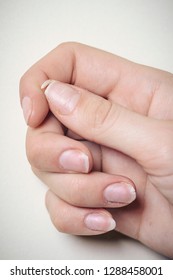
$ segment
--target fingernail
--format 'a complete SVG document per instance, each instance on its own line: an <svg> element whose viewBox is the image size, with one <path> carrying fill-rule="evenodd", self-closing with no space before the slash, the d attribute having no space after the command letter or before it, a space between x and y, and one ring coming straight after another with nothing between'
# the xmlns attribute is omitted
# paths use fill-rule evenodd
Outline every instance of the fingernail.
<svg viewBox="0 0 173 280"><path fill-rule="evenodd" d="M88 173L89 171L89 159L87 155L82 152L78 150L67 150L62 153L59 158L59 162L62 168L69 171L79 172Z"/></svg>
<svg viewBox="0 0 173 280"><path fill-rule="evenodd" d="M41 86L41 89L45 89L48 85L56 81L54 80L49 80L51 79L47 80L44 82L43 83Z"/></svg>
<svg viewBox="0 0 173 280"><path fill-rule="evenodd" d="M107 202L112 203L116 203L125 204L130 203L135 200L136 196L136 192L133 186L127 183L123 182L119 183L115 183L108 186L104 191L104 196Z"/></svg>
<svg viewBox="0 0 173 280"><path fill-rule="evenodd" d="M27 96L23 98L22 103L23 114L26 122L26 124L28 124L30 116L31 116L32 110L32 102L30 98L31 97L27 97Z"/></svg>
<svg viewBox="0 0 173 280"><path fill-rule="evenodd" d="M60 114L70 114L75 108L78 102L80 97L80 93L69 85L59 82L54 81L50 83L49 82L45 92L45 94L49 102L58 110ZM43 83L42 87L44 85Z"/></svg>
<svg viewBox="0 0 173 280"><path fill-rule="evenodd" d="M98 213L92 213L88 215L87 215L84 221L85 224L88 229L96 231L107 232L112 230L115 229L116 225L115 220L111 217L107 215Z"/></svg>

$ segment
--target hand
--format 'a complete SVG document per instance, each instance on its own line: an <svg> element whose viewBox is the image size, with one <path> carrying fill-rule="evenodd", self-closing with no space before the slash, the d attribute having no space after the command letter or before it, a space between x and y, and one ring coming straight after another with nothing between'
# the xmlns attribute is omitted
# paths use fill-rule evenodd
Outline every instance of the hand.
<svg viewBox="0 0 173 280"><path fill-rule="evenodd" d="M71 103L60 109L58 105L63 105L62 88L65 93L65 85L54 83L48 87L47 95L51 109L62 123L76 133L93 142L106 146L103 165L106 161L106 167L102 166L102 171L109 173L124 174L135 182L137 189L137 201L130 206L110 211L117 222L117 230L139 240L148 246L166 255L171 256L173 251L172 236L173 232L172 221L172 206L173 196L172 184L173 180L172 169L172 124L173 114L171 109L173 104L172 91L173 79L171 74L134 64L111 55L82 46L74 45L85 55L89 57L87 69L102 69L102 79L106 84L101 83L100 72L95 81L97 81L97 91L94 87L93 73L88 73L91 75L89 87L84 85L89 77L78 80L75 85L82 87L74 92L76 97L71 100L76 102L77 107L70 112L72 108ZM87 175L77 175L71 174L67 176L36 171L39 176L52 187L59 197L68 196L67 186L71 179L77 183L71 184L78 187L77 197L71 204L79 206L79 195L84 191L85 196L81 196L83 206L93 207L92 196L87 196L87 192L91 195L91 190L94 186L88 188L82 188L87 180L93 176L99 180L101 173L91 173ZM58 212L56 208L62 201L52 193L48 194L47 203L51 216L56 218L57 228L60 224L64 231L70 232L74 221L72 216L71 225L69 215L64 219ZM38 135L43 138L43 134L39 133L39 129L29 130L29 143L33 143L30 136L38 140ZM72 210L76 213L82 209L67 204L63 204L61 209ZM57 103L57 97L52 104L51 97L52 91L60 96L61 104ZM65 190L57 187L57 178L66 186ZM53 121L48 118L42 128L47 129L47 122L53 126ZM31 155L40 154L37 148L32 154L30 144L28 146ZM76 228L83 229L78 219L79 223ZM100 181L97 188L103 188ZM106 207L102 205L93 201L100 207ZM92 202L85 199L87 197L91 198ZM162 213L158 218L158 215L162 208ZM101 66L105 65L105 72ZM42 163L40 165L38 169L42 169ZM69 196L72 197L74 187L72 192ZM48 77L54 79L53 75ZM74 88L70 85L70 90ZM100 198L94 196L96 200ZM92 57L96 58L95 62ZM94 96L90 91L94 92Z"/></svg>

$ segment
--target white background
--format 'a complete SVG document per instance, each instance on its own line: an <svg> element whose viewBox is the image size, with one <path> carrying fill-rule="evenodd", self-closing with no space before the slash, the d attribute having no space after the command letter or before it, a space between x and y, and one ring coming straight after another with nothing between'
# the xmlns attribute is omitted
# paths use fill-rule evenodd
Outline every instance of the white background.
<svg viewBox="0 0 173 280"><path fill-rule="evenodd" d="M79 41L117 54L139 63L145 64L173 72L173 0L167 0L57 0L0 0L0 259L126 259L164 259L164 258L140 244L125 237L109 235L105 237L76 237L57 232L51 223L44 205L44 198L46 187L35 177L31 171L25 155L25 139L26 127L20 106L18 90L19 80L22 74L35 62L58 44L65 41Z"/></svg>

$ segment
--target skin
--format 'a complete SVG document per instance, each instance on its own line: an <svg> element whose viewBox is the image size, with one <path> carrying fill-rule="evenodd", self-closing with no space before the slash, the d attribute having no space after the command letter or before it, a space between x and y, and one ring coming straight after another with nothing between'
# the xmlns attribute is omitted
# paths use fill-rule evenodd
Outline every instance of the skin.
<svg viewBox="0 0 173 280"><path fill-rule="evenodd" d="M116 56L90 47L75 43L67 43L59 46L43 58L28 70L21 79L20 86L21 102L25 96L31 97L32 111L27 116L28 127L26 146L28 158L35 173L49 188L46 198L46 204L52 220L57 229L63 232L88 235L103 233L105 231L94 231L87 228L84 221L89 213L100 213L108 217L113 217L117 223L116 230L138 240L147 246L162 254L171 258L173 257L173 124L173 75L164 71L136 64ZM70 112L61 112L58 108L41 89L42 84L47 78L63 82L58 84L56 90L58 95L60 85L76 91L79 95L79 99L74 109ZM59 161L61 152L70 149L77 149L84 152L89 157L89 171L79 174L63 169ZM112 203L105 201L103 194L107 185L114 183L130 183L136 190L137 199L131 203L127 201L122 204L118 202ZM49 85L48 90L53 90L53 86ZM47 115L50 107L52 113Z"/></svg>

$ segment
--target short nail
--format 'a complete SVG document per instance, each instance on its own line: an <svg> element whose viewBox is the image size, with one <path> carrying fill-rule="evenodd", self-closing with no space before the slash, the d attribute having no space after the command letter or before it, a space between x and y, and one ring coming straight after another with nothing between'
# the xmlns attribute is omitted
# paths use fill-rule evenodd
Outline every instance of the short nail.
<svg viewBox="0 0 173 280"><path fill-rule="evenodd" d="M60 114L70 114L75 108L78 102L80 97L80 93L69 85L59 82L54 81L49 84L48 85L45 91L45 94L49 102L58 110Z"/></svg>
<svg viewBox="0 0 173 280"><path fill-rule="evenodd" d="M68 171L80 172L87 173L88 173L89 169L89 159L87 155L82 152L78 150L67 150L62 153L59 158L59 162L62 168Z"/></svg>
<svg viewBox="0 0 173 280"><path fill-rule="evenodd" d="M115 183L108 186L104 191L104 198L105 198L107 202L112 203L116 203L125 204L130 203L135 200L136 196L136 192L133 186L127 183L123 182L119 183Z"/></svg>
<svg viewBox="0 0 173 280"><path fill-rule="evenodd" d="M31 97L27 97L27 96L23 98L22 103L23 114L26 122L28 124L30 116L31 116L32 110L32 102L30 98Z"/></svg>
<svg viewBox="0 0 173 280"><path fill-rule="evenodd" d="M107 215L98 213L92 213L88 215L85 218L84 222L87 228L91 230L103 232L107 232L113 230L114 228L115 230L116 224L113 218Z"/></svg>

